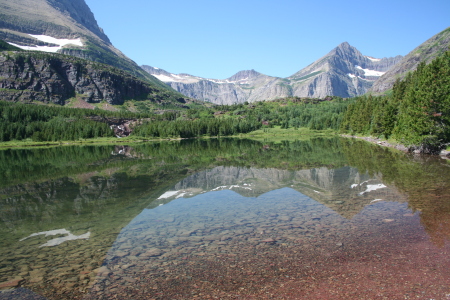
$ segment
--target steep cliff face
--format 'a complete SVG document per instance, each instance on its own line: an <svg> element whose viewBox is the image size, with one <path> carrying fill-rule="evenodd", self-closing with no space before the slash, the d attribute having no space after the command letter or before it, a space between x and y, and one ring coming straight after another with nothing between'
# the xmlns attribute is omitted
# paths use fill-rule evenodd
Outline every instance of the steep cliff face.
<svg viewBox="0 0 450 300"><path fill-rule="evenodd" d="M270 100L291 95L290 88L284 84L284 80L280 78L268 76L252 70L241 71L230 77L224 80L214 79L208 79L187 74L173 74L161 69L148 66L142 66L143 69L162 81L180 93L184 95L192 98L210 102L215 104L226 105L241 103L246 101L253 102L257 101Z"/></svg>
<svg viewBox="0 0 450 300"><path fill-rule="evenodd" d="M97 23L93 14L84 0L0 0L0 39L26 50L33 50L49 52L56 52L110 65L126 71L133 75L169 91L175 93L172 89L144 71L133 61L112 45L109 39Z"/></svg>
<svg viewBox="0 0 450 300"><path fill-rule="evenodd" d="M143 69L186 96L218 104L229 104L260 101L292 96L319 98L324 98L328 96L351 97L365 94L377 79L393 66L401 60L401 56L379 59L366 56L347 43L342 43L325 56L288 78L271 77L252 70L240 72L224 80L208 79L186 74L172 74L164 70L148 66L142 66Z"/></svg>
<svg viewBox="0 0 450 300"><path fill-rule="evenodd" d="M105 42L110 43L110 40L99 26L92 12L85 2L84 0L48 0L49 5L64 13L69 15L70 17L75 23L80 24L100 38Z"/></svg>
<svg viewBox="0 0 450 300"><path fill-rule="evenodd" d="M4 0L0 0L1 15L0 22L0 26L4 33L6 28L20 35L20 33L39 34L51 36L58 38L73 38L81 34L99 38L105 42L110 43L109 39L98 25L92 12L83 0Z"/></svg>
<svg viewBox="0 0 450 300"><path fill-rule="evenodd" d="M446 51L449 50L450 44L450 27L429 39L405 56L402 60L383 75L380 79L375 82L370 91L376 94L382 93L392 88L397 79L403 79L407 73L416 70L416 69L420 62L429 63L437 57L441 55Z"/></svg>
<svg viewBox="0 0 450 300"><path fill-rule="evenodd" d="M228 105L236 103L242 103L246 101L247 97L246 93L242 89L238 88L233 84L217 84L213 82L206 80L201 80L196 83L186 84L188 83L174 82L170 82L169 85L171 87L182 94L195 99L199 99L210 102L215 104L224 105Z"/></svg>
<svg viewBox="0 0 450 300"><path fill-rule="evenodd" d="M157 103L170 100L163 89L158 88L119 69L89 61L56 54L47 54L20 52L14 53L0 52L0 99L10 101L19 101L24 102L37 101L64 105L68 99L77 96L90 103L106 101L110 104L121 105L127 99L151 100ZM183 98L175 98L174 101L185 102Z"/></svg>

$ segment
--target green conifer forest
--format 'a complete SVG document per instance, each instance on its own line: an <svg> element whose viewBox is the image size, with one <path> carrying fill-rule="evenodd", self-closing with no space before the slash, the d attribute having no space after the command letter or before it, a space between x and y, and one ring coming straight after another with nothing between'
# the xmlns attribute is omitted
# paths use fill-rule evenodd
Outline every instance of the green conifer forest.
<svg viewBox="0 0 450 300"><path fill-rule="evenodd" d="M367 96L357 97L353 103L349 105L341 125L341 132L356 134L380 136L386 138L392 138L401 143L424 152L436 152L450 141L450 50L442 56L437 58L427 65L421 63L416 71L409 73L403 81L397 80L393 88L392 94L388 96Z"/></svg>

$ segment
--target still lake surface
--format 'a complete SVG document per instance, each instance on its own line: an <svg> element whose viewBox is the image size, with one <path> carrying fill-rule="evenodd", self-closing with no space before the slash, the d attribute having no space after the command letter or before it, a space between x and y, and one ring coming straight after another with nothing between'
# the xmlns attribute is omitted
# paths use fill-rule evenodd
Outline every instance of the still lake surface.
<svg viewBox="0 0 450 300"><path fill-rule="evenodd" d="M0 151L0 291L0 299L450 299L450 162L438 157L409 155L355 140L340 138L318 138L310 140L275 143L231 139L209 140L190 140L121 146L85 146Z"/></svg>

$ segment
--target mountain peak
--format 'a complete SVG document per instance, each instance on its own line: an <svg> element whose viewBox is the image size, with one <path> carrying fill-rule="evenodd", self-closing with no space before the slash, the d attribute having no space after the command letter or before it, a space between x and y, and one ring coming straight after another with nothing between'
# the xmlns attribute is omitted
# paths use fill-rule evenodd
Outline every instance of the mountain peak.
<svg viewBox="0 0 450 300"><path fill-rule="evenodd" d="M343 58L348 59L351 57L356 57L360 58L363 57L363 56L359 50L352 46L347 42L344 42L340 44L334 49L329 53L332 55L337 55Z"/></svg>
<svg viewBox="0 0 450 300"><path fill-rule="evenodd" d="M251 70L247 70L241 71L232 76L233 77L228 78L229 81L237 81L245 79L250 79L263 75L253 69Z"/></svg>
<svg viewBox="0 0 450 300"><path fill-rule="evenodd" d="M31 1L27 0L0 0L0 6L3 14L10 17L2 19L2 31L6 29L27 34L44 35L51 36L55 38L71 38L80 37L81 35L99 38L109 45L110 41L98 24L92 12L84 0L35 0Z"/></svg>
<svg viewBox="0 0 450 300"><path fill-rule="evenodd" d="M336 47L338 48L350 48L352 47L349 43L345 41L346 42L343 42Z"/></svg>

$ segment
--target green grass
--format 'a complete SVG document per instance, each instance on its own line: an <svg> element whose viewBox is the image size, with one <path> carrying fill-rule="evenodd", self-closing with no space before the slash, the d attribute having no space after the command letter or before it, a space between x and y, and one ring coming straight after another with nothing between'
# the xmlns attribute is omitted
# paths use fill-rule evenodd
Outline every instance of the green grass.
<svg viewBox="0 0 450 300"><path fill-rule="evenodd" d="M0 51L23 51L23 50L17 47L13 46L2 40L0 40Z"/></svg>
<svg viewBox="0 0 450 300"><path fill-rule="evenodd" d="M316 71L318 72L314 72L305 76L298 78L294 78L293 81L302 81L315 76L323 72L324 71Z"/></svg>
<svg viewBox="0 0 450 300"><path fill-rule="evenodd" d="M125 143L137 143L151 141L148 139L144 139L140 137L131 136L122 138L111 137L107 137L88 139L84 139L73 141L52 141L36 142L29 139L20 141L16 141L0 142L0 149L15 148L24 148L35 147L39 148L44 147L63 146L72 145L101 145Z"/></svg>
<svg viewBox="0 0 450 300"><path fill-rule="evenodd" d="M0 92L4 92L13 93L22 92L21 90L11 89L0 88Z"/></svg>
<svg viewBox="0 0 450 300"><path fill-rule="evenodd" d="M247 138L251 139L268 141L273 141L291 139L308 139L312 137L326 136L328 137L337 135L336 131L330 129L324 130L313 130L303 127L298 129L294 128L283 129L279 126L275 126L274 128L264 128L245 134L240 134L239 137L242 138Z"/></svg>

